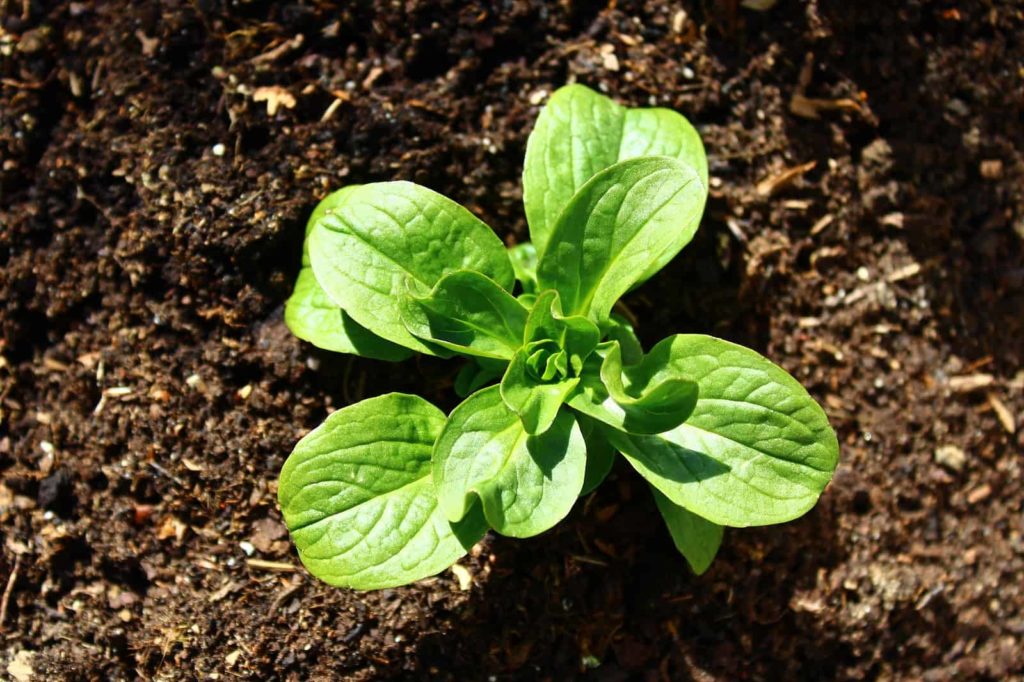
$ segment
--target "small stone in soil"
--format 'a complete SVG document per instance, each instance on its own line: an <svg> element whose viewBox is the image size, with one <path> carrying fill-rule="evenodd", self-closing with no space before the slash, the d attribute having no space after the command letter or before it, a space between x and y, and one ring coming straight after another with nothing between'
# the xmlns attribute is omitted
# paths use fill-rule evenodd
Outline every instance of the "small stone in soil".
<svg viewBox="0 0 1024 682"><path fill-rule="evenodd" d="M75 505L76 501L74 494L72 478L66 470L61 469L43 480L40 484L37 495L37 504L42 508L54 512L63 518L69 516Z"/></svg>

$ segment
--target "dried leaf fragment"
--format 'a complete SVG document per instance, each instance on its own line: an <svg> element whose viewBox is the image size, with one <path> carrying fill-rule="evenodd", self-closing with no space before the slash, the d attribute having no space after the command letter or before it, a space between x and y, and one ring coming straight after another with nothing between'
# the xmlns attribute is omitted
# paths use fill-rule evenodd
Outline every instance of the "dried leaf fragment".
<svg viewBox="0 0 1024 682"><path fill-rule="evenodd" d="M266 102L268 116L274 116L281 106L290 110L296 106L296 99L289 91L282 87L274 85L275 86L262 86L255 89L252 96L255 102Z"/></svg>
<svg viewBox="0 0 1024 682"><path fill-rule="evenodd" d="M764 197L772 196L789 185L802 175L816 167L817 161L809 161L809 162L788 168L776 175L766 178L759 182L756 188L757 194Z"/></svg>

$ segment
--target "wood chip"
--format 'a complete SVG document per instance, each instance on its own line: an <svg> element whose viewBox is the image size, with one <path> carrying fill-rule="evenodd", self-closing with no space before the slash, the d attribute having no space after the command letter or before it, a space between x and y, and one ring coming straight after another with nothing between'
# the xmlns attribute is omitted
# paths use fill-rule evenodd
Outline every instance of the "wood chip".
<svg viewBox="0 0 1024 682"><path fill-rule="evenodd" d="M69 369L68 365L55 359L48 357L44 357L42 362L45 369L52 372L65 372Z"/></svg>
<svg viewBox="0 0 1024 682"><path fill-rule="evenodd" d="M830 99L810 98L796 92L790 99L789 108L791 113L800 117L814 120L820 119L821 112L835 110L860 112L861 108L859 103L850 98Z"/></svg>
<svg viewBox="0 0 1024 682"><path fill-rule="evenodd" d="M802 175L816 167L817 161L809 161L809 162L788 168L776 175L766 178L759 182L756 188L757 194L763 197L769 197L774 195L791 184Z"/></svg>
<svg viewBox="0 0 1024 682"><path fill-rule="evenodd" d="M979 373L969 375L955 376L950 378L948 384L951 390L958 393L968 393L989 387L994 383L994 377L990 374Z"/></svg>
<svg viewBox="0 0 1024 682"><path fill-rule="evenodd" d="M903 229L905 222L904 214L899 212L895 212L886 215L881 218L880 223L881 225L898 229Z"/></svg>
<svg viewBox="0 0 1024 682"><path fill-rule="evenodd" d="M251 558L247 560L247 564L250 568L262 570L285 572L297 572L299 569L295 565L288 563Z"/></svg>
<svg viewBox="0 0 1024 682"><path fill-rule="evenodd" d="M320 119L322 123L323 122L330 120L341 105L343 103L343 99L335 98L331 103L324 112Z"/></svg>
<svg viewBox="0 0 1024 682"><path fill-rule="evenodd" d="M986 499L991 495L992 489L988 484L984 484L967 493L967 500L969 504L976 504Z"/></svg>
<svg viewBox="0 0 1024 682"><path fill-rule="evenodd" d="M921 266L917 263L912 263L899 268L886 276L886 280L891 283L907 279L916 275L921 271Z"/></svg>
<svg viewBox="0 0 1024 682"><path fill-rule="evenodd" d="M815 236L825 230L834 220L834 215L828 214L817 220L810 230L810 235Z"/></svg>
<svg viewBox="0 0 1024 682"><path fill-rule="evenodd" d="M363 88L367 90L371 89L376 80L384 73L383 68L376 66L371 68L368 74L361 84Z"/></svg>
<svg viewBox="0 0 1024 682"><path fill-rule="evenodd" d="M1004 429L1010 434L1015 434L1017 426L1016 420L1013 414L1003 401L991 391L988 395L988 401Z"/></svg>
<svg viewBox="0 0 1024 682"><path fill-rule="evenodd" d="M288 52L298 48L304 43L304 35L298 34L293 39L285 41L273 48L249 60L250 64L258 64L272 62Z"/></svg>

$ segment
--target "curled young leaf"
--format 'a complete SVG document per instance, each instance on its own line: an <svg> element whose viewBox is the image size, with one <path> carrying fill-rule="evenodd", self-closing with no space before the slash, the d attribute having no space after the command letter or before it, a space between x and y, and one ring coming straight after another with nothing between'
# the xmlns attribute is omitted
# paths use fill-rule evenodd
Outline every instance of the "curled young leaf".
<svg viewBox="0 0 1024 682"><path fill-rule="evenodd" d="M786 522L802 515L812 507L831 478L838 460L838 442L822 409L789 374L752 350L705 335L677 335L667 339L672 370L697 382L699 398L687 421L670 431L656 435L629 434L617 429L603 429L610 441L650 483L673 502L719 525L742 527Z"/></svg>
<svg viewBox="0 0 1024 682"><path fill-rule="evenodd" d="M508 408L519 418L526 433L531 434L541 434L548 430L554 422L567 398L579 382L579 378L560 371L555 367L557 357L565 358L565 352L555 348L544 348L545 343L554 344L551 342L534 342L517 351L503 377L500 386L500 396ZM543 380L537 366L541 361L550 376Z"/></svg>
<svg viewBox="0 0 1024 682"><path fill-rule="evenodd" d="M285 521L304 565L313 575L330 584L366 590L405 584L440 572L462 556L487 530L479 507L467 509L457 522L450 522L438 506L431 475L431 456L434 442L444 427L445 415L420 397L393 393L363 401L337 411L298 443L280 473L278 497Z"/></svg>
<svg viewBox="0 0 1024 682"><path fill-rule="evenodd" d="M694 168L703 185L707 186L708 173L706 156L699 134L683 116L672 110L660 108L627 108L583 85L568 85L557 90L542 110L528 139L523 176L523 198L532 240L541 254L545 250L555 223L575 193L597 173L618 162L642 156L663 156L675 158ZM638 280L646 279L655 269Z"/></svg>
<svg viewBox="0 0 1024 682"><path fill-rule="evenodd" d="M399 345L428 354L437 354L436 347L410 334L401 320L399 301L408 278L430 290L444 274L458 270L474 270L493 280L507 291L513 283L513 272L505 247L490 228L457 203L424 187L406 182L386 182L355 186L322 218L316 222L309 237L311 264L317 280L331 299L370 331Z"/></svg>
<svg viewBox="0 0 1024 682"><path fill-rule="evenodd" d="M660 342L637 364L624 366L621 361L621 350L618 342L604 342L592 357L583 373L580 385L569 401L571 407L617 429L636 434L652 434L667 431L684 422L693 410L698 398L698 385L682 374L672 362L670 344Z"/></svg>
<svg viewBox="0 0 1024 682"><path fill-rule="evenodd" d="M528 313L527 309L494 281L475 271L460 270L444 275L429 292L421 295L414 291L415 281L407 282L408 287L400 302L401 319L408 331L419 338L459 353L495 359L510 359L521 346Z"/></svg>
<svg viewBox="0 0 1024 682"><path fill-rule="evenodd" d="M526 431L531 434L543 433L553 422L561 406L577 384L585 361L597 345L601 333L593 323L581 316L563 317L561 313L557 293L549 290L540 294L529 314L525 327L524 344L515 354L501 382L501 395L505 402L522 420Z"/></svg>
<svg viewBox="0 0 1024 682"><path fill-rule="evenodd" d="M495 385L470 396L453 411L436 443L433 458L433 475L439 503L450 520L461 519L473 508L475 498L479 497L488 524L498 533L515 537L529 537L549 529L568 514L583 485L586 465L586 447L580 429L569 410L561 411L549 429L540 436L531 436L525 430L519 417L506 406Z"/></svg>
<svg viewBox="0 0 1024 682"><path fill-rule="evenodd" d="M664 520L677 549L684 557L696 575L702 575L713 561L719 549L723 535L723 527L708 520L674 503L651 485L657 507Z"/></svg>
<svg viewBox="0 0 1024 682"><path fill-rule="evenodd" d="M559 291L563 310L569 315L585 315L600 325L605 324L616 301L649 272L659 270L688 243L697 229L706 199L706 189L696 171L685 163L666 157L647 157L620 162L597 173L571 198L551 232L550 242L540 258L536 277L541 288Z"/></svg>

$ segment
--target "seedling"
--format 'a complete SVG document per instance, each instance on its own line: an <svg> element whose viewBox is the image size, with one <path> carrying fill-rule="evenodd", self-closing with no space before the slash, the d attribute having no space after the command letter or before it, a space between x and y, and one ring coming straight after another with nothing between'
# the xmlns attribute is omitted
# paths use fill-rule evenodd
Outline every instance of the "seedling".
<svg viewBox="0 0 1024 682"><path fill-rule="evenodd" d="M571 85L554 92L528 140L523 179L525 209L532 242L507 250L491 229L454 201L413 183L386 182L344 187L320 202L309 220L298 282L286 308L286 323L297 336L325 349L392 361L418 353L469 358L455 382L464 399L448 416L419 396L390 393L340 409L299 442L280 473L279 502L301 559L312 574L332 585L371 589L402 585L440 572L458 559L490 529L505 536L528 537L547 531L607 475L618 452L645 478L676 546L697 574L706 570L718 550L724 528L774 524L798 518L814 505L837 465L838 442L822 410L794 378L752 350L707 335L671 335L644 353L629 323L615 312L618 299L661 269L690 241L698 226L707 196L707 164L700 136L682 116L667 109L627 109L583 86Z"/></svg>

